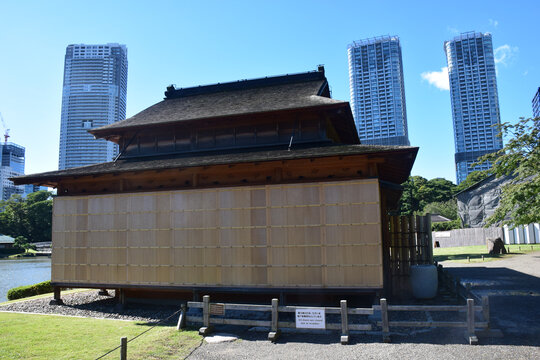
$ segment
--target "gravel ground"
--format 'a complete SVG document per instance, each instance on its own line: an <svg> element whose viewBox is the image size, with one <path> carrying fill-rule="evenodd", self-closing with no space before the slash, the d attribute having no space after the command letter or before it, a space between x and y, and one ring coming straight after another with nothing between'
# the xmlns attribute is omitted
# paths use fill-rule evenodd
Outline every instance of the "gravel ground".
<svg viewBox="0 0 540 360"><path fill-rule="evenodd" d="M99 296L97 290L80 292L68 294L62 294L63 305L48 305L53 296L44 298L13 303L6 305L0 306L0 311L26 312L48 314L75 316L124 320L131 320L149 322L155 322L166 318L180 309L178 307L170 306L130 305L121 309L116 306L116 302L113 296ZM178 319L176 315L169 320L175 323ZM113 291L110 295L114 295Z"/></svg>
<svg viewBox="0 0 540 360"><path fill-rule="evenodd" d="M439 360L454 359L487 359L491 360L500 359L540 359L540 348L531 346L493 345L479 345L475 346L451 343L447 344L433 344L422 341L426 339L426 334L422 337L394 337L391 344L382 343L379 336L353 336L353 343L348 345L339 345L338 333L330 335L314 335L284 334L282 340L275 344L270 343L264 336L244 338L238 341L218 344L205 344L193 352L187 359L191 360L202 359L208 360L237 359L369 359L398 359L402 360L415 359L435 359ZM433 333L432 337L436 341L437 334Z"/></svg>

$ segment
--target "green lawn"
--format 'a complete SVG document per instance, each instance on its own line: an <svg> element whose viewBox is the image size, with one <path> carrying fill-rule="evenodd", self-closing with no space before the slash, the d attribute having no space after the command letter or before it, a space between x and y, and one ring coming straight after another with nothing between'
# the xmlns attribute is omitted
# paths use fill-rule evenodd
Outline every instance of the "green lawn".
<svg viewBox="0 0 540 360"><path fill-rule="evenodd" d="M95 359L119 345L121 337L126 336L129 340L149 329L149 324L138 322L67 317L59 316L4 313L0 313L0 359ZM182 359L201 343L201 338L196 331L178 331L172 326L157 326L128 344L128 359ZM103 359L116 359L120 357L118 349Z"/></svg>
<svg viewBox="0 0 540 360"><path fill-rule="evenodd" d="M482 245L474 246L453 247L443 248L434 248L433 255L434 253L434 260L438 262L448 260L460 262L469 262L474 263L486 261L490 261L502 259L511 256L527 253L533 251L540 251L540 244L534 244L530 245L526 244L522 244L518 245L505 245L506 248L510 250L510 253L505 255L488 255L487 246ZM485 259L481 259L483 255Z"/></svg>

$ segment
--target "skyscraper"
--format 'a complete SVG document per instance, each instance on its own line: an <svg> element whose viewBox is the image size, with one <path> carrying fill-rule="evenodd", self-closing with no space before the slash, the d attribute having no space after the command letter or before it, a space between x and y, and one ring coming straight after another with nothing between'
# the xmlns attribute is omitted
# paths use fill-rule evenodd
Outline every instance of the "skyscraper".
<svg viewBox="0 0 540 360"><path fill-rule="evenodd" d="M539 86L538 90L533 98L532 102L533 114L534 117L540 117L540 88Z"/></svg>
<svg viewBox="0 0 540 360"><path fill-rule="evenodd" d="M348 46L349 78L352 110L359 138L363 144L398 145L409 145L403 74L402 57L399 36L383 36L354 42Z"/></svg>
<svg viewBox="0 0 540 360"><path fill-rule="evenodd" d="M18 194L23 195L25 191L25 185L15 185L9 178L24 175L25 163L25 148L19 145L7 141L6 137L6 142L0 144L1 152L0 182L1 190L1 200L7 200L14 194Z"/></svg>
<svg viewBox="0 0 540 360"><path fill-rule="evenodd" d="M86 130L107 125L125 118L126 109L127 75L128 64L127 57L127 46L117 44L93 45L77 44L68 46L66 50L63 89L60 138L59 169L63 169L103 162L111 161L118 152L117 146L107 140L96 140Z"/></svg>
<svg viewBox="0 0 540 360"><path fill-rule="evenodd" d="M492 125L500 124L500 117L494 58L491 33L466 32L449 41L445 41L444 45L448 66L453 119L455 148L456 179L458 184L464 180L470 172L477 170L485 170L490 168L492 164L486 163L472 167L471 166L480 156L497 151L503 147L502 139L497 137L498 129Z"/></svg>

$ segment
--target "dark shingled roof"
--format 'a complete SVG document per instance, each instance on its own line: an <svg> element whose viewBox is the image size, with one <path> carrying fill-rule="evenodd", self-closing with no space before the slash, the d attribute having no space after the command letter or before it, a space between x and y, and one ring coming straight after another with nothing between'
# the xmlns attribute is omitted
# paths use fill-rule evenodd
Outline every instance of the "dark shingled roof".
<svg viewBox="0 0 540 360"><path fill-rule="evenodd" d="M130 118L89 131L96 137L100 137L113 134L117 131L152 125L168 124L177 122L267 112L289 110L313 107L318 107L322 105L337 106L349 106L347 102L335 100L325 96L328 91L328 84L322 70L313 72L249 80L220 84L181 89L168 88L166 99L144 110Z"/></svg>
<svg viewBox="0 0 540 360"><path fill-rule="evenodd" d="M44 183L56 182L64 178L80 176L87 176L139 171L157 170L241 163L283 160L292 160L296 159L367 154L400 153L405 153L406 157L397 159L395 162L389 163L385 171L393 174L404 181L408 176L418 150L418 147L399 146L360 145L338 145L300 149L260 151L223 154L202 155L189 157L183 156L156 158L128 159L68 169L28 175L12 178L15 184Z"/></svg>

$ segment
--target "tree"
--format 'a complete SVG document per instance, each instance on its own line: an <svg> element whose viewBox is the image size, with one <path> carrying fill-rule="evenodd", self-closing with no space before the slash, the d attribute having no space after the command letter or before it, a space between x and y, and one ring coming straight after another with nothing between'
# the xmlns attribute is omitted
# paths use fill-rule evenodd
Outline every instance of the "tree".
<svg viewBox="0 0 540 360"><path fill-rule="evenodd" d="M0 207L2 211L0 214L0 233L16 237L22 236L32 242L38 242L51 241L52 219L52 206L51 193L47 191L39 191L31 194L25 199L18 195L13 195L9 200L0 202Z"/></svg>
<svg viewBox="0 0 540 360"><path fill-rule="evenodd" d="M444 202L452 199L453 191L456 186L450 181L443 178L435 178L428 181L419 188L418 193L420 204L421 210L428 204L435 202Z"/></svg>
<svg viewBox="0 0 540 360"><path fill-rule="evenodd" d="M444 202L452 199L452 197L455 186L452 182L443 178L436 178L428 180L420 176L410 176L406 182L402 184L404 189L400 202L399 211L399 215L409 215L417 213L422 213L427 205L434 202Z"/></svg>
<svg viewBox="0 0 540 360"><path fill-rule="evenodd" d="M486 226L499 223L507 224L513 227L527 224L540 222L540 118L528 119L521 118L519 122L515 124L504 123L499 126L499 136L512 136L504 148L495 153L487 154L479 159L480 164L489 161L492 165L491 172L498 177L506 175L512 177L506 184L502 186L499 205L492 216L487 219Z"/></svg>
<svg viewBox="0 0 540 360"><path fill-rule="evenodd" d="M47 191L40 191L29 194L27 197L26 205L27 211L27 219L30 235L31 242L36 242L51 241L52 223L52 206L51 193Z"/></svg>
<svg viewBox="0 0 540 360"><path fill-rule="evenodd" d="M24 249L26 250L28 248L29 242L27 238L23 236L17 236L14 240L13 246L16 248L20 249Z"/></svg>
<svg viewBox="0 0 540 360"><path fill-rule="evenodd" d="M418 190L423 184L427 183L427 179L420 176L410 176L405 183L402 184L403 188L403 192L400 200L398 213L401 215L410 215L421 210L420 205L418 194Z"/></svg>
<svg viewBox="0 0 540 360"><path fill-rule="evenodd" d="M423 210L424 214L430 213L431 214L438 214L447 218L451 220L455 220L458 218L458 214L457 203L455 199L451 199L443 202L433 202L425 206Z"/></svg>

